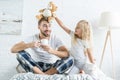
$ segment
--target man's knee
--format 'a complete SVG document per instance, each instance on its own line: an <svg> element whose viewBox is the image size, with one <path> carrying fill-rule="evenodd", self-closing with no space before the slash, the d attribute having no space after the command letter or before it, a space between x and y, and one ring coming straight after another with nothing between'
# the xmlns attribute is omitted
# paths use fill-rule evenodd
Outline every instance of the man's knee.
<svg viewBox="0 0 120 80"><path fill-rule="evenodd" d="M31 57L29 53L23 50L21 51L19 51L17 55L17 58L22 59L20 58L29 59Z"/></svg>
<svg viewBox="0 0 120 80"><path fill-rule="evenodd" d="M19 53L17 55L17 59L21 66L28 72L32 72L32 69L34 65L35 67L35 63L30 56L29 53L28 53L25 51L19 51Z"/></svg>

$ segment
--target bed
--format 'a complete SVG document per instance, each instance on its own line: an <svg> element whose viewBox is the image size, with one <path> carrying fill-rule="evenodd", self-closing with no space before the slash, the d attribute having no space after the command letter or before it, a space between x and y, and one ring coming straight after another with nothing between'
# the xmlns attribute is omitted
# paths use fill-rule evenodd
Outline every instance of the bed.
<svg viewBox="0 0 120 80"><path fill-rule="evenodd" d="M87 70L88 73L90 70L90 73L92 69L94 71L90 74L92 75L84 74L68 74L70 75L65 74L61 74L47 75L34 74L30 72L28 73L19 73L13 76L10 80L114 80L112 78L108 77L96 66L90 64L86 64L85 67ZM73 72L72 70L71 72Z"/></svg>
<svg viewBox="0 0 120 80"><path fill-rule="evenodd" d="M10 80L93 80L92 77L86 74L81 74L67 75L62 75L58 74L50 75L42 75L30 73L22 73L18 74L12 77Z"/></svg>

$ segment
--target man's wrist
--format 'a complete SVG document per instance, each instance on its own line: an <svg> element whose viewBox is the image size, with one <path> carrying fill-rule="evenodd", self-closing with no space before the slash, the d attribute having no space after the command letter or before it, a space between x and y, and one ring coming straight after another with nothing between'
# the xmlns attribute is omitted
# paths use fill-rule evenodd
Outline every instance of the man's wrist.
<svg viewBox="0 0 120 80"><path fill-rule="evenodd" d="M31 48L34 47L34 43L32 42L27 44L27 48Z"/></svg>
<svg viewBox="0 0 120 80"><path fill-rule="evenodd" d="M53 49L49 49L49 51L48 52L52 54L55 54L55 50Z"/></svg>

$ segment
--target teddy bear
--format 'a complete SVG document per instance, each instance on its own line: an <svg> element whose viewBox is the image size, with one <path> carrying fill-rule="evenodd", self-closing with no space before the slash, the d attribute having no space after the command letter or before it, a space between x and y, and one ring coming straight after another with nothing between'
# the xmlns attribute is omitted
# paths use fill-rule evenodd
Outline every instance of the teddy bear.
<svg viewBox="0 0 120 80"><path fill-rule="evenodd" d="M49 2L48 7L40 10L38 11L42 14L40 14L35 17L39 20L44 17L49 20L47 21L50 22L54 19L53 15L56 10L57 10L57 6L52 2Z"/></svg>

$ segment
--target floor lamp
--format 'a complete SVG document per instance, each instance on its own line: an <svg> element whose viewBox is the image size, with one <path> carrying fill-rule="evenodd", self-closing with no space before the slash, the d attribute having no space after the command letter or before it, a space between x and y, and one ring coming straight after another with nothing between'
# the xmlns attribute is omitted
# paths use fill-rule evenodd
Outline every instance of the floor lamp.
<svg viewBox="0 0 120 80"><path fill-rule="evenodd" d="M107 29L106 40L105 38L104 48L103 49L101 58L99 67L101 68L102 64L105 51L106 47L107 41L110 40L110 50L112 58L112 67L113 75L113 79L115 79L115 73L114 60L113 52L112 43L111 34L111 30L116 28L120 26L120 20L117 20L120 18L116 13L110 12L103 12L101 15L100 22L100 26L103 27L105 28L103 29Z"/></svg>

